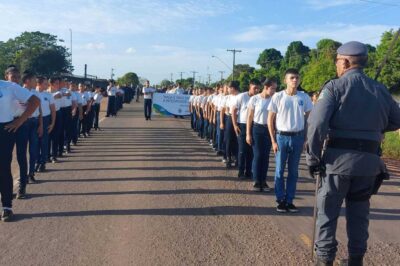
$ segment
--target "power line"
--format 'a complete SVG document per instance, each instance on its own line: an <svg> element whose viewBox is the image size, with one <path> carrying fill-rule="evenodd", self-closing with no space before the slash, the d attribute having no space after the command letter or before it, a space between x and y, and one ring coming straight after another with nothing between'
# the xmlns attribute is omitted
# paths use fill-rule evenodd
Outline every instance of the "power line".
<svg viewBox="0 0 400 266"><path fill-rule="evenodd" d="M232 52L233 54L233 60L232 75L232 80L234 80L234 73L235 63L236 53L238 53L242 52L241 50L233 49L227 49L228 52Z"/></svg>

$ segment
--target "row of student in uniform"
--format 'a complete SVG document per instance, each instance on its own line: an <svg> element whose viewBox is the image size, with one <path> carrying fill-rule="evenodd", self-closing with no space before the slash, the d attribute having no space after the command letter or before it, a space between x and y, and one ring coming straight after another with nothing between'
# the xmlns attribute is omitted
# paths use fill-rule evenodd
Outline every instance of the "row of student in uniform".
<svg viewBox="0 0 400 266"><path fill-rule="evenodd" d="M297 212L297 207L292 203L295 197L299 163L305 144L305 121L318 95L313 95L313 102L308 94L298 90L300 79L298 70L288 69L285 74L286 89L276 93L277 85L277 80L268 78L262 83L256 79L251 80L248 91L240 93L238 82L234 81L213 88L195 89L189 100L189 108L191 112L191 128L197 132L199 137L207 139L218 155L222 156L227 168L238 167L238 179L254 179L254 189L258 191L271 191L266 181L269 164L269 159L271 148L275 154L276 168L274 181L275 185L274 190L276 195L277 207L277 212ZM288 173L285 182L284 173L287 163Z"/></svg>
<svg viewBox="0 0 400 266"><path fill-rule="evenodd" d="M12 215L13 181L11 170L12 153L15 144L19 171L18 189L16 199L22 199L26 197L26 187L29 182L36 183L35 173L45 171L47 162L57 163L58 159L71 151L71 145L76 145L80 137L85 138L90 135L91 129L99 130L99 118L100 106L103 96L100 87L95 87L94 90L83 84L76 84L58 77L46 78L26 71L21 75L16 66L9 66L5 72L6 81L0 80L0 188L3 211L1 219L6 222Z"/></svg>

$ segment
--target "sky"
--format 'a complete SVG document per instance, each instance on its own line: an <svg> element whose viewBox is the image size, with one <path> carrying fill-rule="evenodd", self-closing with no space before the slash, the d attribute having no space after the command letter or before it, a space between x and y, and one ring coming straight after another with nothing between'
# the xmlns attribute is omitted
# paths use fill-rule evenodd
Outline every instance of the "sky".
<svg viewBox="0 0 400 266"><path fill-rule="evenodd" d="M209 73L211 81L220 80L222 70L225 77L231 73L232 53L226 50L235 48L243 51L236 54L236 64L248 64L255 67L258 56L264 49L275 48L284 53L290 42L299 40L311 48L315 48L317 42L323 38L330 38L343 43L354 40L377 45L383 32L400 27L400 2L396 0L222 0L94 0L85 1L71 0L66 1L56 0L19 0L11 1L0 0L0 42L17 36L25 31L39 31L56 35L65 41L63 45L70 49L70 35L72 31L72 59L75 75L83 75L85 63L88 67L88 74L110 79L112 68L116 78L128 72L134 72L155 84L164 79L179 79L181 71L183 78L194 76L191 71L196 71L196 80L207 81Z"/></svg>

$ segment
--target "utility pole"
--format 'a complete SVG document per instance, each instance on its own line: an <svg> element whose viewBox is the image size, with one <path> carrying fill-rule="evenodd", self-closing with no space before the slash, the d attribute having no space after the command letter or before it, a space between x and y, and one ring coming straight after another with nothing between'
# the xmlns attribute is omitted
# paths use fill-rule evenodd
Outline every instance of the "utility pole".
<svg viewBox="0 0 400 266"><path fill-rule="evenodd" d="M69 29L70 33L70 63L72 67L72 29Z"/></svg>
<svg viewBox="0 0 400 266"><path fill-rule="evenodd" d="M232 82L234 79L235 63L236 52L237 53L243 52L241 50L233 49L227 49L228 52L232 52L233 54L233 60L232 75Z"/></svg>
<svg viewBox="0 0 400 266"><path fill-rule="evenodd" d="M111 79L113 79L114 75L114 70L116 69L112 68L111 69Z"/></svg>
<svg viewBox="0 0 400 266"><path fill-rule="evenodd" d="M192 71L193 75L193 84L192 84L194 88L195 84L195 77L196 73L199 73L195 71Z"/></svg>
<svg viewBox="0 0 400 266"><path fill-rule="evenodd" d="M170 80L172 84L173 82L173 73L170 73Z"/></svg>
<svg viewBox="0 0 400 266"><path fill-rule="evenodd" d="M223 73L226 71L219 71L219 72L221 75L221 82L223 79Z"/></svg>
<svg viewBox="0 0 400 266"><path fill-rule="evenodd" d="M208 85L210 85L211 81L211 74L207 74L208 76Z"/></svg>
<svg viewBox="0 0 400 266"><path fill-rule="evenodd" d="M182 78L183 73L186 73L184 72L177 72L180 73L180 82L182 82L183 78L183 76Z"/></svg>

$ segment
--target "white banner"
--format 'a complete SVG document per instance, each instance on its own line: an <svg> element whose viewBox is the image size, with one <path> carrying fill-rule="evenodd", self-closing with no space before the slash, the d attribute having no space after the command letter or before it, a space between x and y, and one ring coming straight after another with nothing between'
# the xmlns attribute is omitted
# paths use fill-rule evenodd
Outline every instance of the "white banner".
<svg viewBox="0 0 400 266"><path fill-rule="evenodd" d="M180 94L157 93L154 93L153 98L153 110L162 115L171 115L186 116L190 115L189 108L189 101L190 95Z"/></svg>

